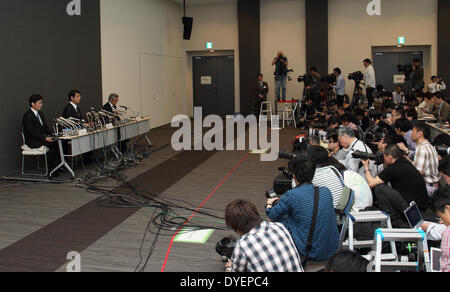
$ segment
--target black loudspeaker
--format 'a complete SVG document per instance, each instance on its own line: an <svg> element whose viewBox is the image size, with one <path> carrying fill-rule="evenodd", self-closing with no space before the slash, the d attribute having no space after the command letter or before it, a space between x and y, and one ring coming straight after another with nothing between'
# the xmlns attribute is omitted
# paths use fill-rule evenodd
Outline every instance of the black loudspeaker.
<svg viewBox="0 0 450 292"><path fill-rule="evenodd" d="M190 40L192 31L193 23L193 17L183 17L182 20L184 26L184 30L183 39L186 40Z"/></svg>

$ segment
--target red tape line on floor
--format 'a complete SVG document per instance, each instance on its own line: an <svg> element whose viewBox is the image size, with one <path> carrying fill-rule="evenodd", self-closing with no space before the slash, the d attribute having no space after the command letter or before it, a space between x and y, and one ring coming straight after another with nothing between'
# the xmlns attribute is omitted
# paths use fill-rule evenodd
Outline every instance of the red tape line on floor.
<svg viewBox="0 0 450 292"><path fill-rule="evenodd" d="M248 156L249 154L248 152L240 161L227 175L216 187L210 194L195 211L189 218L176 232L173 236L170 243L165 259L161 272L164 272L173 243L173 242L175 238L182 229L186 223L188 223L202 207L214 194L231 175L240 165Z"/></svg>

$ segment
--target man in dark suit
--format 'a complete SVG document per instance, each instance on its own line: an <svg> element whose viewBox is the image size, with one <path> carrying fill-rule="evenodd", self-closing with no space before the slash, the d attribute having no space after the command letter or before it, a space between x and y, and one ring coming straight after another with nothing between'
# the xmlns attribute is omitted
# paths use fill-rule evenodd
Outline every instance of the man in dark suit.
<svg viewBox="0 0 450 292"><path fill-rule="evenodd" d="M38 148L45 146L50 149L47 155L48 165L50 170L54 169L58 165L60 161L59 156L59 152L57 144L52 142L52 139L48 137L53 133L47 124L44 113L41 111L43 104L43 96L35 94L29 98L30 109L24 114L23 119L23 131L25 138L25 142L28 147L33 148Z"/></svg>
<svg viewBox="0 0 450 292"><path fill-rule="evenodd" d="M113 93L109 95L109 99L107 103L103 106L103 110L113 113L115 109L116 111L117 109L117 104L119 100L119 95L115 93Z"/></svg>
<svg viewBox="0 0 450 292"><path fill-rule="evenodd" d="M118 109L117 106L119 99L119 95L115 93L113 93L109 95L108 102L104 105L102 109L109 112L113 113L114 111ZM126 153L126 152L128 149L128 144L130 140L128 138L127 140L121 141L118 146L122 153ZM118 130L118 139L120 139L120 130Z"/></svg>
<svg viewBox="0 0 450 292"><path fill-rule="evenodd" d="M263 81L263 76L262 74L258 74L257 78L256 91L256 98L254 102L253 114L254 113L258 118L260 114L261 104L261 103L267 101L267 96L269 89L268 83Z"/></svg>
<svg viewBox="0 0 450 292"><path fill-rule="evenodd" d="M85 120L84 116L80 108L81 98L81 92L77 90L73 90L69 92L68 96L69 102L63 111L63 118L74 118L80 120Z"/></svg>

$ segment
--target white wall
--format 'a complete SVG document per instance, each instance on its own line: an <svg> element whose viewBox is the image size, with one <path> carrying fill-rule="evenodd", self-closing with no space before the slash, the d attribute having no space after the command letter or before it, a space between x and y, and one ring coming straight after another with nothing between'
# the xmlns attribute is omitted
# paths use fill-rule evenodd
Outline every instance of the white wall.
<svg viewBox="0 0 450 292"><path fill-rule="evenodd" d="M215 51L221 51L234 52L235 60L235 108L238 112L240 108L239 63L238 19L236 0L227 3L196 5L187 5L186 16L194 17L194 21L192 35L190 40L183 40L182 44L184 53L182 66L185 74L184 77L183 98L183 107L191 116L193 113L193 91L192 68L192 56L197 55L217 55L217 53L210 54L206 49L206 42L213 42L213 47Z"/></svg>
<svg viewBox="0 0 450 292"><path fill-rule="evenodd" d="M290 73L293 79L287 83L287 98L301 98L303 91L303 86L297 82L297 76L302 75L306 73L306 33L305 10L305 0L261 0L260 4L261 22L261 70L265 80L269 85L269 92L268 96L269 100L274 100L275 93L274 74L275 66L272 66L272 62L278 51L282 50L289 60L289 68L293 69L295 73Z"/></svg>
<svg viewBox="0 0 450 292"><path fill-rule="evenodd" d="M181 92L182 88L182 39L181 10L179 5L171 1L163 0L101 0L102 65L103 77L103 98L105 103L110 92L117 92L120 96L119 103L130 107L143 115L152 115L152 128L171 122L172 117L182 112Z"/></svg>
<svg viewBox="0 0 450 292"><path fill-rule="evenodd" d="M382 1L382 16L367 16L366 7L369 1L353 0L329 0L329 71L336 67L341 68L345 77L352 72L360 70L364 72L362 61L366 58L372 58L372 46L396 46L398 36L406 36L406 46L431 46L430 64L425 64L426 82L431 74L436 74L437 68L437 0L388 0ZM353 91L354 83L347 80L347 86L346 93L350 95Z"/></svg>

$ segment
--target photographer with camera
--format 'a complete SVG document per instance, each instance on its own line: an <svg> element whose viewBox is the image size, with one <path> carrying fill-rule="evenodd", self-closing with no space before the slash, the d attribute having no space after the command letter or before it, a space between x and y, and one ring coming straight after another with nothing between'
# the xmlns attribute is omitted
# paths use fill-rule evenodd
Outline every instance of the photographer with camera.
<svg viewBox="0 0 450 292"><path fill-rule="evenodd" d="M405 142L406 140L406 145L403 143L398 144L397 146L408 155L408 157L412 158L415 156L415 152L416 144L411 138L412 134L411 124L407 118L401 118L395 121L395 129L397 134L404 138Z"/></svg>
<svg viewBox="0 0 450 292"><path fill-rule="evenodd" d="M306 85L306 90L309 91L311 97L315 106L318 107L320 106L320 85L321 77L318 72L316 67L312 66L310 69L311 83L308 85Z"/></svg>
<svg viewBox="0 0 450 292"><path fill-rule="evenodd" d="M339 236L335 212L333 205L333 198L329 189L324 187L315 187L312 183L316 169L315 163L304 155L300 155L289 162L289 168L293 173L293 177L297 187L286 192L281 199L268 199L266 213L271 221L278 222L282 222L290 232L299 253L303 259L315 261L325 261L332 257L338 249L339 243Z"/></svg>
<svg viewBox="0 0 450 292"><path fill-rule="evenodd" d="M366 87L366 96L368 100L368 107L371 107L373 103L374 99L374 93L376 89L376 80L374 68L373 68L371 60L367 58L363 62L365 69L366 67L366 72L364 78L364 83Z"/></svg>
<svg viewBox="0 0 450 292"><path fill-rule="evenodd" d="M342 75L342 73L341 69L337 67L333 69L333 73L336 77L336 83L334 84L328 84L328 86L334 88L334 89L336 93L337 103L338 107L342 107L344 103L345 93L345 88L346 84L345 83L345 79Z"/></svg>
<svg viewBox="0 0 450 292"><path fill-rule="evenodd" d="M275 74L276 89L275 89L277 101L281 100L285 101L286 99L286 87L288 68L288 57L284 56L282 51L280 50L277 54L272 63L272 65L276 65L274 76ZM282 90L282 94L280 97L280 88Z"/></svg>
<svg viewBox="0 0 450 292"><path fill-rule="evenodd" d="M420 59L416 58L412 61L411 67L412 66L411 78L412 82L412 89L415 91L419 91L423 90L425 86L424 79L424 70L420 63Z"/></svg>
<svg viewBox="0 0 450 292"><path fill-rule="evenodd" d="M353 152L358 151L369 154L373 154L373 153L370 147L360 140L356 138L355 132L351 128L345 127L341 127L338 131L338 137L340 144L347 152L347 153L344 159L338 161L341 163L348 169L360 174L360 175L364 177L364 168L361 163L361 158L353 158ZM370 167L374 175L376 174L377 170L373 161L371 161Z"/></svg>
<svg viewBox="0 0 450 292"><path fill-rule="evenodd" d="M374 193L378 203L378 207L383 211L390 214L393 221L403 219L405 223L403 211L407 209L412 201L416 202L420 210L426 210L428 207L428 201L427 192L424 180L422 176L418 171L405 157L402 151L394 144L390 144L385 147L383 154L384 160L384 170L378 176L374 177L371 173L368 159L362 161L364 167L366 179L370 187L375 189ZM391 187L386 184L390 183Z"/></svg>
<svg viewBox="0 0 450 292"><path fill-rule="evenodd" d="M428 92L432 94L439 92L442 92L446 90L446 85L441 77L433 76L431 78L432 84L431 82L428 86Z"/></svg>
<svg viewBox="0 0 450 292"><path fill-rule="evenodd" d="M225 219L227 226L234 230L241 238L236 242L231 261L227 263L226 267L228 271L237 272L304 272L300 258L289 231L281 223L272 223L263 221L258 212L256 207L253 203L242 200L235 200L226 207L225 214Z"/></svg>

